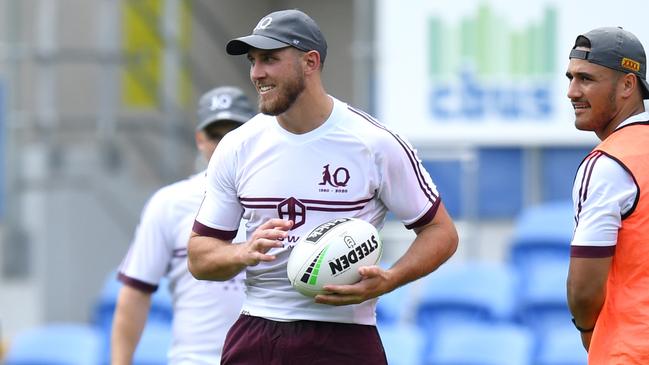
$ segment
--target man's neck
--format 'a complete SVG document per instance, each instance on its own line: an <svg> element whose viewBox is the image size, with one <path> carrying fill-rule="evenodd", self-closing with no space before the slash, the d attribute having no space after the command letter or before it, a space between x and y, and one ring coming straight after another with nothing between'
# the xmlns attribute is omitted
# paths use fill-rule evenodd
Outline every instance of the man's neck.
<svg viewBox="0 0 649 365"><path fill-rule="evenodd" d="M329 117L333 109L333 99L321 88L309 91L307 87L292 106L285 112L277 116L277 120L282 127L288 131L295 134L304 134L316 129L324 123Z"/></svg>
<svg viewBox="0 0 649 365"><path fill-rule="evenodd" d="M617 116L612 119L605 130L597 134L599 139L603 140L616 130L620 124L624 123L625 121L634 116L645 112L644 104L643 100L639 102L626 104L628 105L622 108L618 113Z"/></svg>

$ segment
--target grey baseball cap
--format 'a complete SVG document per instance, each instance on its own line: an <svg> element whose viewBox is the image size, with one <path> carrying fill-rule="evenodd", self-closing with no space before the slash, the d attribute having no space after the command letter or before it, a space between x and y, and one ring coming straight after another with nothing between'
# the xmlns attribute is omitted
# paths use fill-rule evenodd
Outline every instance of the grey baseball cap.
<svg viewBox="0 0 649 365"><path fill-rule="evenodd" d="M202 95L198 103L197 115L198 121L196 129L198 131L215 122L222 121L234 121L242 124L254 116L255 112L250 102L245 94L239 88L228 86L223 86L211 90Z"/></svg>
<svg viewBox="0 0 649 365"><path fill-rule="evenodd" d="M649 85L646 79L646 55L643 47L639 40L630 32L625 30L620 27L603 27L594 29L577 37L578 40L581 37L586 38L590 43L590 51L581 50L577 50L575 45L570 53L569 58L575 58L580 59L625 73L632 73L636 75L640 81L641 90L644 99L649 99Z"/></svg>
<svg viewBox="0 0 649 365"><path fill-rule="evenodd" d="M290 9L271 13L262 18L255 27L251 35L237 38L229 41L226 46L227 53L231 55L239 55L246 54L250 48L255 48L265 50L270 50L282 48L290 46L306 52L313 50L318 51L322 62L325 60L327 51L327 43L319 27L314 20L304 13L298 10Z"/></svg>

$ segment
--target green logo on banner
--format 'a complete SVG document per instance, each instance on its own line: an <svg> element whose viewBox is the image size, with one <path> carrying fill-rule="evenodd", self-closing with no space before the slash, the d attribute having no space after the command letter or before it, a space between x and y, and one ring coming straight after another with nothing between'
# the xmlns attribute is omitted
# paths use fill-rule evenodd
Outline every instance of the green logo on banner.
<svg viewBox="0 0 649 365"><path fill-rule="evenodd" d="M526 117L547 119L552 111L550 82L556 75L557 14L555 8L547 7L541 17L521 27L514 27L504 18L493 12L488 5L484 4L477 9L477 13L464 17L457 24L449 25L439 17L430 17L428 23L428 71L432 88L430 98L431 111L434 118L443 119L463 118L476 119L488 117L517 118Z"/></svg>

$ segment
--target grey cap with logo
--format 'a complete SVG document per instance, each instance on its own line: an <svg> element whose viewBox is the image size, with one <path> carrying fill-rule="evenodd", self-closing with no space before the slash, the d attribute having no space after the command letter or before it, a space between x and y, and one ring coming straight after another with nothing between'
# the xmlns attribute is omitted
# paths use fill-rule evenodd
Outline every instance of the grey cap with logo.
<svg viewBox="0 0 649 365"><path fill-rule="evenodd" d="M576 45L570 53L569 58L575 58L580 59L625 73L633 73L638 77L641 90L644 99L649 99L649 85L646 79L646 55L643 47L639 40L630 32L625 30L620 27L600 27L592 30L577 37L578 40L581 37L586 38L590 43L590 50L588 51L575 49Z"/></svg>
<svg viewBox="0 0 649 365"><path fill-rule="evenodd" d="M253 30L252 34L247 36L237 38L229 41L226 46L227 53L231 55L239 55L246 54L250 48L255 48L265 50L271 50L291 46L305 52L313 50L318 51L322 62L325 60L327 51L327 43L319 27L314 20L304 13L295 9L277 11L267 15L261 19Z"/></svg>
<svg viewBox="0 0 649 365"><path fill-rule="evenodd" d="M198 131L203 129L209 125L221 121L233 121L243 124L255 115L254 109L246 95L239 88L228 86L223 86L211 90L202 95L198 103L197 115L198 121L196 129Z"/></svg>

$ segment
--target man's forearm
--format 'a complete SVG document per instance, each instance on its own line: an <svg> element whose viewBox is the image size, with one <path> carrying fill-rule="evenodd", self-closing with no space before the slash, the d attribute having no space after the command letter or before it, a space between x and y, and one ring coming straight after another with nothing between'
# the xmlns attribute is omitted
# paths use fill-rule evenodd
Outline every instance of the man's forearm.
<svg viewBox="0 0 649 365"><path fill-rule="evenodd" d="M458 237L455 227L442 206L437 214L442 215L438 221L423 228L417 233L417 236L407 251L395 264L390 270L395 274L397 280L395 284L398 287L428 274L435 270L446 261L455 253L458 243Z"/></svg>
<svg viewBox="0 0 649 365"><path fill-rule="evenodd" d="M237 262L236 247L230 243L210 237L200 236L193 233L188 244L188 269L195 278L201 280L224 281L231 279L244 269L247 265Z"/></svg>
<svg viewBox="0 0 649 365"><path fill-rule="evenodd" d="M111 341L111 365L128 365L132 363L132 359L146 322L151 301L151 294L142 292L136 289L124 285L120 291L117 306L114 314Z"/></svg>
<svg viewBox="0 0 649 365"><path fill-rule="evenodd" d="M282 240L286 238L293 225L293 221L276 218L267 221L258 226L249 239L245 242L237 244L211 237L202 236L195 232L192 233L188 243L188 262L189 270L196 279L203 280L225 281L232 278L248 266L254 266L263 261L273 261L277 257L267 252L273 249L283 247Z"/></svg>
<svg viewBox="0 0 649 365"><path fill-rule="evenodd" d="M605 291L594 295L580 295L577 293L569 291L568 300L569 307L574 319L576 325L583 329L591 329L594 327L604 302L605 296Z"/></svg>
<svg viewBox="0 0 649 365"><path fill-rule="evenodd" d="M584 258L572 257L570 261L570 265L567 283L567 294L568 304L576 325L583 329L590 329L594 327L606 297L606 283L612 258L608 257L604 258Z"/></svg>

